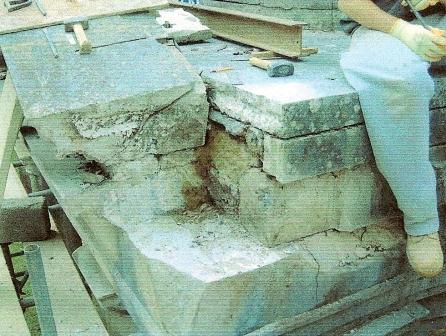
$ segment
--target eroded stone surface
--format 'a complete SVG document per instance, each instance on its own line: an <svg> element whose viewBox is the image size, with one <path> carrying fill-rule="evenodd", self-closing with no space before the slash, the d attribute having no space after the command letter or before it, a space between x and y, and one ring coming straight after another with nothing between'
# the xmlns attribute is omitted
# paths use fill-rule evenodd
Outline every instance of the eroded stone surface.
<svg viewBox="0 0 446 336"><path fill-rule="evenodd" d="M282 184L269 177L258 169L252 169L240 179L240 213L241 221L249 231L263 242L270 246L292 241L315 233L333 229L337 229L341 231L350 231L375 224L390 216L396 216L396 205L390 190L386 183L369 166L363 166L353 170L347 170L335 175L327 174L288 184Z"/></svg>
<svg viewBox="0 0 446 336"><path fill-rule="evenodd" d="M143 39L130 23L130 32L117 39L116 31L101 29L100 21L110 28L110 19L97 19L92 26L103 33L103 37L93 34L96 45L111 43L95 48L91 54L81 56L73 50L60 26L52 27L48 30L61 56L57 59L47 56L48 44L40 30L28 31L1 38L2 48L11 72L25 119L25 125L36 128L40 135L56 144L60 157L76 153L98 162L108 169L110 174L134 167L133 175L156 172L156 167L148 163L153 155L166 154L203 145L207 125L208 107L205 88L201 79L182 56L174 49L161 44L154 39ZM129 20L125 17L113 18L113 24L121 28ZM140 38L129 42L124 38ZM156 20L145 15L146 21ZM147 29L147 25L141 25L142 30ZM134 54L138 56L136 67ZM135 21L142 17L137 15Z"/></svg>
<svg viewBox="0 0 446 336"><path fill-rule="evenodd" d="M369 232L342 233L331 231L310 237L295 243L272 249L265 247L242 230L235 217L220 214L209 208L203 208L198 212L189 212L172 216L155 216L150 225L128 226L125 222L112 219L113 224L121 226L128 235L119 240L119 249L127 252L115 261L114 269L119 269L115 279L127 294L123 296L127 308L135 312L138 324L142 330L160 335L240 335L282 317L288 317L313 308L317 305L330 302L382 281L398 273L403 254L401 223L392 223L390 228L378 226ZM107 239L102 234L96 239ZM172 314L179 309L183 314Z"/></svg>
<svg viewBox="0 0 446 336"><path fill-rule="evenodd" d="M133 184L107 181L84 189L78 182L78 164L71 160L56 161L54 153L32 147L34 155L41 152L39 163L59 200L109 280L118 288L121 298L142 330L158 335L240 335L283 317L288 317L340 298L396 275L400 269L404 239L402 223L396 222L357 230L351 233L330 230L295 242L272 248L266 247L241 226L236 216L221 213L206 205L199 206L195 211L189 210L182 191L185 185L201 186L195 167L183 166L165 171ZM35 136L32 142L41 142Z"/></svg>

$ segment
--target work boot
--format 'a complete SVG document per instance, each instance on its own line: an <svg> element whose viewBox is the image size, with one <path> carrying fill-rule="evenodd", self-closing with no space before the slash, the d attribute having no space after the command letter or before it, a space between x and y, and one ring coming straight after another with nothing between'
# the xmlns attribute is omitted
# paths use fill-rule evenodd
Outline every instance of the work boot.
<svg viewBox="0 0 446 336"><path fill-rule="evenodd" d="M416 236L407 235L407 239L406 252L409 263L415 272L420 275L427 278L435 277L441 273L443 268L444 258L441 246L438 232L426 235Z"/></svg>

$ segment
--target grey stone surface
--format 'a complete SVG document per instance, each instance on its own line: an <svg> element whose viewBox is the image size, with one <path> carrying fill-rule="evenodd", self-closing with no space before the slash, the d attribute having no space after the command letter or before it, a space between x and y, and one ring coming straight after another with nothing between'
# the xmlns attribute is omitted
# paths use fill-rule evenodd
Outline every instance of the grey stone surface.
<svg viewBox="0 0 446 336"><path fill-rule="evenodd" d="M319 48L319 53L302 59L295 64L296 70L292 77L270 79L264 71L251 67L248 62L250 48L233 44L227 41L214 40L203 46L198 45L181 47L183 54L201 73L202 78L209 86L210 100L214 107L232 118L251 125L279 138L288 138L319 133L325 131L364 123L357 95L347 82L339 65L340 55L348 49L350 38L342 33L304 32L304 46L314 46ZM444 96L446 79L443 73L435 72L436 93L432 101L432 109L446 107ZM233 71L221 72L214 71L224 67L232 67Z"/></svg>
<svg viewBox="0 0 446 336"><path fill-rule="evenodd" d="M0 38L0 42L14 82L25 118L25 124L36 128L40 135L55 143L60 156L77 153L102 164L118 181L124 178L125 171L129 172L128 176L149 175L158 169L154 154L166 154L203 145L207 123L208 109L205 88L200 78L176 50L160 44L152 37L157 35L158 24L149 15L134 15L132 20L127 16L92 20L88 33L95 47L90 55L79 55L68 42L62 25L49 28L50 35L56 44L61 56L57 59L51 56L46 39L40 30L28 31Z"/></svg>
<svg viewBox="0 0 446 336"><path fill-rule="evenodd" d="M337 131L331 131L313 135L285 140L266 135L264 141L263 170L277 178L282 183L286 183L329 172L337 171L354 167L360 164L374 161L365 126L347 128Z"/></svg>
<svg viewBox="0 0 446 336"><path fill-rule="evenodd" d="M306 236L332 229L350 232L362 227L367 227L400 215L396 203L388 186L376 171L367 166L362 166L355 169L342 171L338 174L327 174L292 183L282 184L269 177L258 169L251 169L240 178L240 204L239 209L241 222L249 231L269 247L293 241Z"/></svg>
<svg viewBox="0 0 446 336"><path fill-rule="evenodd" d="M399 330L407 326L428 315L429 311L421 305L417 303L412 303L398 310L390 313L384 316L380 317L361 327L345 334L345 335L356 336L364 336L377 335L388 336L392 335Z"/></svg>
<svg viewBox="0 0 446 336"><path fill-rule="evenodd" d="M309 310L321 304L328 303L394 276L400 271L404 237L401 225L391 223L349 233L330 231L275 248L267 248L242 228L236 216L223 214L205 205L193 211L187 210L183 191L184 181L200 181L192 167L183 167L136 184L110 182L84 187L80 182L79 163L74 160L57 160L52 149L35 136L27 139L32 154L49 184L107 278L117 288L126 307L141 327L155 335L178 334L189 336L204 335L233 335L244 334L262 325Z"/></svg>

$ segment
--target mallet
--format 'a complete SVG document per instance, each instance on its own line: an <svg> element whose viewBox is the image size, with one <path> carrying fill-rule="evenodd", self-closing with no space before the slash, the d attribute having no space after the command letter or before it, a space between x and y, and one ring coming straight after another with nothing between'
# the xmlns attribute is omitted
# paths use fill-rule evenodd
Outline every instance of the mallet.
<svg viewBox="0 0 446 336"><path fill-rule="evenodd" d="M267 71L268 75L271 77L283 77L290 76L294 74L294 64L288 61L280 61L282 60L275 61L265 60L255 57L251 57L249 61L251 65L258 67Z"/></svg>
<svg viewBox="0 0 446 336"><path fill-rule="evenodd" d="M87 38L84 30L88 29L88 17L74 17L64 21L65 29L66 32L74 32L79 45L81 54L89 54L92 50L92 46L90 42Z"/></svg>

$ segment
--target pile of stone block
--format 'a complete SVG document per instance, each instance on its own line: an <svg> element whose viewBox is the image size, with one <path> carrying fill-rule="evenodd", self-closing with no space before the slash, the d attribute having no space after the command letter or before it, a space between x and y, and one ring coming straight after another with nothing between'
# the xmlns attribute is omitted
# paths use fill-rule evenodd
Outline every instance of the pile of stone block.
<svg viewBox="0 0 446 336"><path fill-rule="evenodd" d="M348 44L348 38L337 33L316 33L307 35L311 44L320 46L320 53L295 66L299 69L293 77L270 79L263 70L248 66L249 48L219 40L179 47L182 53L153 39L137 39L142 25L153 34L146 14L94 20L91 26L101 31L102 46L86 58L78 57L61 68L53 58L34 56L51 52L33 31L10 35L2 41L2 49L16 88L27 126L38 132L26 132L25 138L38 167L82 239L83 247L96 263L101 275L144 335L245 335L267 324L320 308L398 275L406 268L404 257L404 234L400 215L390 189L374 166L357 95L344 79L338 65L339 54ZM441 126L443 81L437 80L438 94L434 103L433 154L439 165L444 161ZM126 37L104 34L111 21L114 27L126 27ZM419 307L410 306L399 315L427 316ZM48 30L56 43L67 38L57 26ZM332 335L340 320L315 335ZM215 71L230 66L230 71Z"/></svg>

